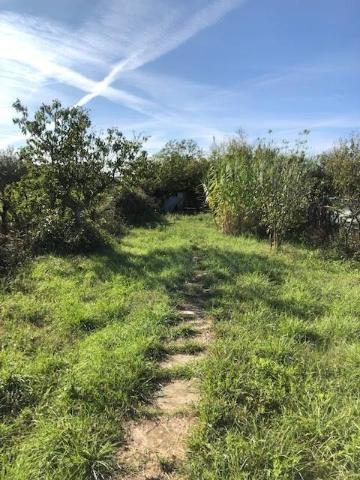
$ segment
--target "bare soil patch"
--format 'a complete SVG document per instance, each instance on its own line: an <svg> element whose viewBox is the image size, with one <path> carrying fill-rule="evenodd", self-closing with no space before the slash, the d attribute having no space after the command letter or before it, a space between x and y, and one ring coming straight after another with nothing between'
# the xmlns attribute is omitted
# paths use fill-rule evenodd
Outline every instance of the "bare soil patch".
<svg viewBox="0 0 360 480"><path fill-rule="evenodd" d="M183 463L186 456L186 443L191 429L196 422L196 407L200 401L199 382L198 378L190 379L175 379L160 386L148 411L152 416L129 423L126 446L118 453L118 459L122 472L118 478L132 480L185 480L186 476L183 469ZM203 288L202 281L206 276L206 272L197 270L193 280L184 284L184 296L186 300L178 311L183 324L191 325L195 333L191 340L181 337L167 344L167 348L174 353L168 355L160 364L161 369L167 370L191 364L206 356L206 348L212 339L212 324L211 319L205 317L202 308L209 290ZM194 261L198 262L200 257L194 257ZM185 353L176 352L177 349Z"/></svg>
<svg viewBox="0 0 360 480"><path fill-rule="evenodd" d="M193 379L189 380L175 380L161 388L156 397L155 406L163 415L165 413L171 415L177 413L191 410L198 402L200 397L199 392L198 379Z"/></svg>
<svg viewBox="0 0 360 480"><path fill-rule="evenodd" d="M186 456L186 440L191 429L195 422L195 418L187 416L178 416L166 417L162 416L157 418L149 420L143 420L130 424L127 444L126 449L120 452L118 459L121 464L126 465L126 471L123 476L118 477L132 480L150 480L172 478L181 478L174 472L169 470L175 469Z"/></svg>

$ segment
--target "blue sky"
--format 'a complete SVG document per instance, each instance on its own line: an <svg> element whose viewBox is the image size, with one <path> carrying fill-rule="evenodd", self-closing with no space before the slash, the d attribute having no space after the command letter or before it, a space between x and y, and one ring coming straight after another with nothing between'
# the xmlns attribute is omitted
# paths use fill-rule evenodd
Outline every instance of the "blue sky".
<svg viewBox="0 0 360 480"><path fill-rule="evenodd" d="M294 139L303 128L311 129L310 146L314 152L330 147L336 139L360 130L360 0L58 0L0 0L0 147L10 144L18 145L21 137L12 122L13 112L10 104L18 97L33 111L39 104L58 97L65 105L83 105L90 110L94 125L98 129L116 125L127 134L140 133L150 136L148 148L155 151L171 138L194 138L206 149L215 137L218 142L242 128L252 140L272 129L276 138Z"/></svg>

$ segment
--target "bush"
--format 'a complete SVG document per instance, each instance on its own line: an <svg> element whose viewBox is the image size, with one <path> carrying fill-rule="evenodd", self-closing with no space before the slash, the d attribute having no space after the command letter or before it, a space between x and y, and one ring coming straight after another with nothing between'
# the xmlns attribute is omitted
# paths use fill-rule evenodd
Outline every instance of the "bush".
<svg viewBox="0 0 360 480"><path fill-rule="evenodd" d="M322 195L322 198L318 198L318 204L326 205L326 222L325 226L331 244L340 255L344 257L358 257L360 253L360 235L359 231L360 223L360 135L354 135L347 139L342 139L330 150L320 155L318 158L319 167L322 173L322 183L325 188L326 195Z"/></svg>
<svg viewBox="0 0 360 480"><path fill-rule="evenodd" d="M126 224L129 225L140 225L154 220L158 216L159 206L159 201L155 198L148 195L140 188L129 189L125 188L120 190L114 199L115 203L115 209L116 217Z"/></svg>
<svg viewBox="0 0 360 480"><path fill-rule="evenodd" d="M35 253L51 251L66 253L76 253L93 251L105 245L106 242L99 229L90 219L83 220L81 224L77 225L73 218L61 216L55 211L49 211L47 215L43 217L31 234L29 239L31 250Z"/></svg>
<svg viewBox="0 0 360 480"><path fill-rule="evenodd" d="M21 161L16 153L11 149L0 151L0 230L3 235L7 235L9 231L9 216L10 202L8 196L8 190L11 185L19 181L25 173L25 166Z"/></svg>
<svg viewBox="0 0 360 480"><path fill-rule="evenodd" d="M356 260L360 260L360 243L359 232L349 231L348 227L344 226L339 226L337 230L330 240L330 246L334 251L338 257L343 258L352 258Z"/></svg>
<svg viewBox="0 0 360 480"><path fill-rule="evenodd" d="M126 231L126 226L138 226L158 221L161 217L159 211L159 200L147 194L140 188L128 186L118 188L104 199L96 213L100 220L100 224L102 228L112 235L120 236Z"/></svg>
<svg viewBox="0 0 360 480"><path fill-rule="evenodd" d="M328 183L330 187L330 195L337 197L345 198L349 200L359 200L360 196L360 135L354 135L347 139L340 139L337 145L327 152L320 155L318 159Z"/></svg>
<svg viewBox="0 0 360 480"><path fill-rule="evenodd" d="M24 239L19 236L14 234L10 234L4 235L0 234L0 277L4 276L10 273L26 258L27 252L25 246Z"/></svg>

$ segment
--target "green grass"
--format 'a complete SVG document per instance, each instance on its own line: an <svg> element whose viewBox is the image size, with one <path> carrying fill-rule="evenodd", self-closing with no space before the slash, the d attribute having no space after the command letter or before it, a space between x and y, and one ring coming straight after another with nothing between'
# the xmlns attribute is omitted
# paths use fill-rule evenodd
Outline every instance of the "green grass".
<svg viewBox="0 0 360 480"><path fill-rule="evenodd" d="M168 224L151 229L134 229L121 241L95 255L66 257L46 256L33 261L0 294L0 480L94 480L108 477L114 469L114 453L123 439L124 422L150 398L159 378L158 360L164 353L164 341L184 337L185 347L174 347L174 351L194 351L198 348L190 330L177 325L176 305L180 303L184 284L199 267L191 260L194 253L200 258L200 266L209 273L204 280L212 292L204 307L214 318L216 335L207 360L194 370L201 372L202 396L199 424L190 441L189 467L192 479L215 480L268 479L329 480L360 479L360 401L359 396L360 364L360 270L355 264L326 259L318 252L287 245L277 254L270 253L266 242L244 237L227 237L216 231L209 216L170 217ZM188 367L172 375L187 377L193 375Z"/></svg>
<svg viewBox="0 0 360 480"><path fill-rule="evenodd" d="M325 480L332 479L360 479L360 409L359 388L360 366L360 270L355 264L325 259L319 252L285 245L281 253L271 254L266 243L251 238L222 236L209 225L202 245L206 255L202 264L210 273L212 286L216 292L207 306L214 316L216 336L202 374L202 399L199 428L192 438L190 461L192 478L208 480L273 479Z"/></svg>
<svg viewBox="0 0 360 480"><path fill-rule="evenodd" d="M141 402L147 399L155 387L158 376L156 360L163 353L162 340L168 333L170 327L176 320L175 306L180 285L191 276L194 236L190 231L184 235L183 226L170 218L168 227L133 230L120 242L95 255L66 257L45 256L32 262L0 294L1 315L0 332L0 478L6 480L40 480L95 479L106 478L114 468L114 453L123 436L124 418L133 412Z"/></svg>

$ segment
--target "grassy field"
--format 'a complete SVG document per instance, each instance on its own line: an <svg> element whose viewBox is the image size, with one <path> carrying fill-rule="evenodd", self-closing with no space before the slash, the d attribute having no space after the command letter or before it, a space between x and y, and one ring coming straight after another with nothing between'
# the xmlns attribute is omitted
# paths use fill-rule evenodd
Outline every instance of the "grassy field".
<svg viewBox="0 0 360 480"><path fill-rule="evenodd" d="M360 404L359 389L360 365L360 272L358 267L345 262L326 260L317 252L285 245L282 253L270 254L267 244L253 239L222 236L206 224L206 267L211 276L210 282L215 291L210 308L216 320L217 339L214 343L205 368L202 385L203 393L200 427L192 442L191 462L194 479L199 478L206 480L277 479L320 480L360 479Z"/></svg>
<svg viewBox="0 0 360 480"><path fill-rule="evenodd" d="M148 229L135 229L119 243L95 255L66 257L46 256L36 260L19 274L9 286L1 291L0 410L1 479L34 480L48 479L55 480L101 478L112 470L112 457L117 445L121 441L123 418L152 392L157 380L156 360L162 350L162 338L166 336L173 318L178 286L191 274L192 235L183 235L184 224L170 220L171 225Z"/></svg>
<svg viewBox="0 0 360 480"><path fill-rule="evenodd" d="M112 472L114 452L122 440L124 420L154 389L158 380L157 360L162 354L165 337L174 334L175 306L180 300L180 286L191 275L193 250L201 251L202 263L208 274L205 281L212 292L206 308L214 317L216 336L202 370L202 398L199 424L190 441L189 465L193 479L215 480L266 479L360 479L360 398L358 393L360 374L360 271L354 264L324 259L318 252L288 245L279 254L271 254L266 243L252 238L224 236L215 230L210 216L169 217L167 222L151 229L135 229L119 242L95 255L66 257L45 256L32 262L0 294L0 422L1 480L87 480L105 477Z"/></svg>

